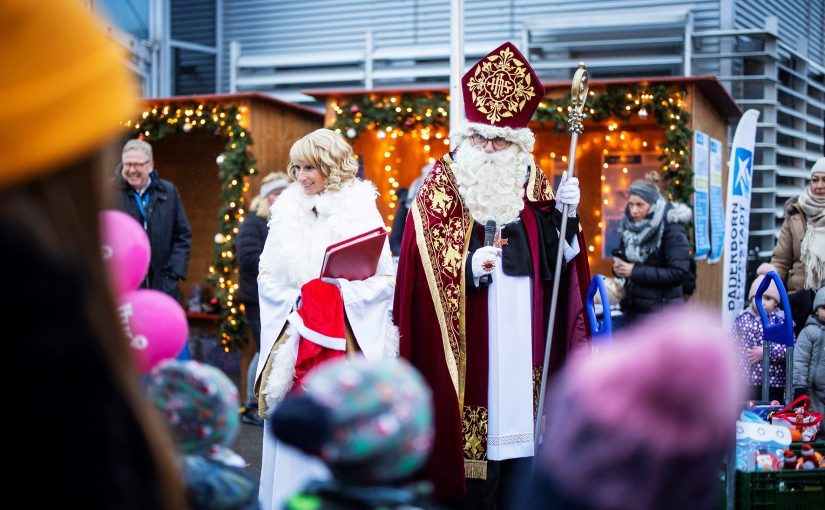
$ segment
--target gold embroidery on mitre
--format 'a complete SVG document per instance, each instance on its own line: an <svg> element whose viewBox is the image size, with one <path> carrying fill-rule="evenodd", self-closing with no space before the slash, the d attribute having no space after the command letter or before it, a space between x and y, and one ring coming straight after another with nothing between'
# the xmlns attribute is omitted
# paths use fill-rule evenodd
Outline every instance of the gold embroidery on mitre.
<svg viewBox="0 0 825 510"><path fill-rule="evenodd" d="M509 118L523 109L527 101L533 98L536 93L532 83L531 74L525 63L516 58L508 46L495 55L488 56L476 66L473 76L468 80L467 87L471 93L472 101L479 112L486 114L487 120L494 124L504 118Z"/></svg>

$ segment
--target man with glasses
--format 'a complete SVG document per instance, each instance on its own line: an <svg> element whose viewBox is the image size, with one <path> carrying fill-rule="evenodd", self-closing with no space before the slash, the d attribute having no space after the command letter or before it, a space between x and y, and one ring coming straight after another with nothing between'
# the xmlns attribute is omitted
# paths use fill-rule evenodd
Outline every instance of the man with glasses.
<svg viewBox="0 0 825 510"><path fill-rule="evenodd" d="M543 96L543 87L526 60L511 43L505 43L470 69L462 81L467 120L450 134L458 149L437 161L415 198L404 230L397 276L394 315L400 334L400 352L424 375L433 390L436 431L433 454L425 474L434 483L437 499L465 509L507 508L513 485L528 476L534 451L534 407L538 399L553 281L560 278L560 290L550 368L555 373L573 349L588 345L584 327L584 298L589 278L576 211L580 194L577 179L563 176L555 197L547 179L530 156L536 139L527 124ZM560 240L564 251L563 274L553 274ZM561 224L567 221L567 237L559 240ZM563 204L569 205L568 216L562 217Z"/></svg>
<svg viewBox="0 0 825 510"><path fill-rule="evenodd" d="M151 247L151 261L149 271L141 287L159 290L180 301L181 297L178 281L186 278L191 248L191 230L179 192L171 182L159 178L154 166L152 148L150 144L142 140L133 139L127 142L122 151L122 161L116 170L115 181L118 208L134 217L145 229L149 238Z"/></svg>

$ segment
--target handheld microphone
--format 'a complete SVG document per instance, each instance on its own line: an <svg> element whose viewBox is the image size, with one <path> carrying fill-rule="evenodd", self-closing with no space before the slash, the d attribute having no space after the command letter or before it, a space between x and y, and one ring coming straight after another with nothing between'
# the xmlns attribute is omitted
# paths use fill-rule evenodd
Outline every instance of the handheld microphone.
<svg viewBox="0 0 825 510"><path fill-rule="evenodd" d="M496 231L496 224L494 220L488 220L485 225L485 235L484 246L490 246L493 244L494 238ZM485 273L479 280L480 283L488 284L490 279L489 275Z"/></svg>

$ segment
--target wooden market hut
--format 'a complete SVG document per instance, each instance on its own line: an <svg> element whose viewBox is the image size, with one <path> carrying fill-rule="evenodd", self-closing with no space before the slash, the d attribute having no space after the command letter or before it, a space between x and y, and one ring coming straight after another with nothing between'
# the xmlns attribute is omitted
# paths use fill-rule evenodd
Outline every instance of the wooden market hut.
<svg viewBox="0 0 825 510"><path fill-rule="evenodd" d="M582 199L579 209L592 272L612 276L609 245L616 242L616 217L624 207L630 182L651 172L671 177L659 183L665 194L692 206L690 179L692 130L698 130L721 142L723 163L728 159L728 125L742 114L733 99L715 77L658 77L591 81L584 129L577 146L576 171L581 183ZM382 195L378 206L391 225L396 207L396 191L407 187L420 173L421 166L438 158L449 149L446 89L418 89L387 90L307 91L310 95L327 102L326 126L338 129L352 140L355 152L360 155L366 178L374 181ZM533 157L555 184L566 169L570 141L563 114L569 101L570 82L545 84L545 97L530 126L537 136ZM696 300L712 306L720 306L722 263L710 264L698 260ZM723 164L723 187L727 182L727 167Z"/></svg>
<svg viewBox="0 0 825 510"><path fill-rule="evenodd" d="M196 285L209 289L207 281L211 268L220 275L225 274L228 279L236 277L237 263L234 257L234 234L241 219L248 211L248 204L258 189L261 177L272 171L285 171L290 147L299 138L323 125L323 115L314 109L281 101L266 95L255 93L230 94L158 98L145 100L143 113L126 124L131 131L127 138L142 137L152 144L156 169L161 177L174 183L179 190L192 230L192 246L187 279L181 285L185 306L189 295ZM229 350L234 342L244 343L247 334L235 317L240 313L238 303L233 304L222 297L218 306L235 312L209 314L189 313L190 328L206 329L209 335L219 333L225 349ZM252 354L248 348L242 353L241 372L245 374L246 362ZM216 243L226 247L225 257L217 256ZM242 376L240 390L244 390L245 380Z"/></svg>
<svg viewBox="0 0 825 510"><path fill-rule="evenodd" d="M224 206L221 196L221 181L218 175L220 168L216 160L225 152L228 139L209 130L198 128L198 115L193 113L190 128L182 127L171 129L160 138L148 137L154 152L156 169L161 177L174 183L179 189L193 232L192 250L189 267L189 277L182 287L184 298L189 294L191 284L205 282L209 268L218 227L218 210ZM258 188L261 176L271 171L285 171L290 147L295 140L315 129L322 127L323 115L312 109L278 100L266 95L253 93L198 96L183 96L149 99L144 102L145 110L150 115L161 115L165 106L172 112L182 110L182 119L187 109L197 112L198 106L203 105L209 110L216 108L223 112L237 107L240 125L245 127L253 142L250 149L254 159L254 172L248 179L249 185L244 194L248 201ZM187 124L179 120L176 124L183 127Z"/></svg>

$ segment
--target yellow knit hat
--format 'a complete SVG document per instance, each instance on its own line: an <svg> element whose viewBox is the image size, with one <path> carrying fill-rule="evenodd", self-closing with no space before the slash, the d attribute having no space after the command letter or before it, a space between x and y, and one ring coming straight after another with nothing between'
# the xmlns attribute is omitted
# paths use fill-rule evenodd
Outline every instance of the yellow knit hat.
<svg viewBox="0 0 825 510"><path fill-rule="evenodd" d="M103 32L97 19L76 0L1 0L0 5L0 95L0 188L41 175L57 165L67 163L89 151L117 132L119 122L129 118L137 106L135 81L127 69L122 54Z"/></svg>

